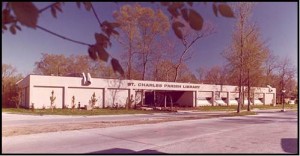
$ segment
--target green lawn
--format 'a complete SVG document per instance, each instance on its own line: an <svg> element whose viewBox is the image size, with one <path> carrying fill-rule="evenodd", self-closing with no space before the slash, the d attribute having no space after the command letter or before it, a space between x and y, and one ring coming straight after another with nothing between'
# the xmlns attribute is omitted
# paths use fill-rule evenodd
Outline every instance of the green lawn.
<svg viewBox="0 0 300 156"><path fill-rule="evenodd" d="M51 109L37 109L33 111L29 109L25 109L21 108L17 109L18 108L2 108L2 112L6 112L20 114L24 114L43 115L111 115L130 114L140 114L159 113L163 113L168 111L154 111L136 110L132 109L128 110L124 109L94 109L91 111L85 110L81 110L75 109L75 111L73 113L71 109L55 109L52 113Z"/></svg>
<svg viewBox="0 0 300 156"><path fill-rule="evenodd" d="M151 110L138 110L132 109L128 110L124 109L95 109L91 111L74 109L76 110L73 113L71 109L55 109L53 113L50 109L37 109L33 111L29 109L25 109L21 108L17 109L18 108L2 108L2 112L7 112L19 114L23 114L44 115L110 115L131 114L139 114L160 113L166 113L171 111ZM205 111L235 111L237 107L238 106L200 106L202 107L190 108L179 108L179 110L186 109L184 110L192 109L190 110ZM251 105L251 110L256 109L254 108L261 109L282 109L282 105L271 106L269 105L254 105L256 106ZM293 105L285 104L285 109L294 109L298 110L298 105L296 104ZM240 115L245 112L242 112L246 110L247 110L247 105L246 105L241 109L242 111L240 114ZM250 114L244 114L247 115L252 115Z"/></svg>

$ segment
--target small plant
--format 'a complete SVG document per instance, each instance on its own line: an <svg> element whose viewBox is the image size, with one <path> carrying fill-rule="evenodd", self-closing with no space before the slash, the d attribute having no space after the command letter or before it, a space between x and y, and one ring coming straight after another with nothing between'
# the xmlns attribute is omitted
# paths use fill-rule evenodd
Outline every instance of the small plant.
<svg viewBox="0 0 300 156"><path fill-rule="evenodd" d="M73 94L72 99L72 113L75 109L75 96Z"/></svg>
<svg viewBox="0 0 300 156"><path fill-rule="evenodd" d="M14 103L16 108L19 109L20 108L21 98L21 92L19 88L18 88L15 94L16 95L11 98L11 102Z"/></svg>
<svg viewBox="0 0 300 156"><path fill-rule="evenodd" d="M52 90L50 98L51 106L52 111L53 113L53 109L55 108L54 102L56 98L54 95L54 91Z"/></svg>
<svg viewBox="0 0 300 156"><path fill-rule="evenodd" d="M45 105L43 105L42 109L45 110Z"/></svg>
<svg viewBox="0 0 300 156"><path fill-rule="evenodd" d="M114 104L112 106L113 109L118 109L119 105L118 103Z"/></svg>
<svg viewBox="0 0 300 156"><path fill-rule="evenodd" d="M93 109L95 105L98 100L96 98L95 92L94 92L90 100L90 102Z"/></svg>
<svg viewBox="0 0 300 156"><path fill-rule="evenodd" d="M32 103L31 106L31 110L34 111L34 103Z"/></svg>
<svg viewBox="0 0 300 156"><path fill-rule="evenodd" d="M133 101L134 103L133 96L132 94L129 99L129 97L127 98L126 109L131 109L132 107Z"/></svg>
<svg viewBox="0 0 300 156"><path fill-rule="evenodd" d="M78 109L80 109L81 108L80 103L79 101L78 103Z"/></svg>

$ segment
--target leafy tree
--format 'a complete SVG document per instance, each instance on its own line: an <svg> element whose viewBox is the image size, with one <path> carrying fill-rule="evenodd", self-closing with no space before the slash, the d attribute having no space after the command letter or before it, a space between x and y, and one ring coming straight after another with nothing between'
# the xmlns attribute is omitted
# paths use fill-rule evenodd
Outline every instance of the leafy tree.
<svg viewBox="0 0 300 156"><path fill-rule="evenodd" d="M163 81L172 82L174 77L176 73L176 64L171 61L173 60L162 60L156 64L159 66L156 71L154 71L153 75L155 75L155 80L158 81ZM187 65L183 63L178 71L178 82L185 82L196 83L198 82L196 76L189 70Z"/></svg>
<svg viewBox="0 0 300 156"><path fill-rule="evenodd" d="M126 59L127 57L127 68L126 75L127 79L132 79L131 72L132 74L132 64L134 57L133 59L135 52L136 41L135 37L136 38L139 36L137 28L137 21L138 15L134 9L133 11L131 5L125 5L121 7L119 11L115 12L113 16L118 23L120 23L120 29L122 32L118 38L118 41L122 44L124 48L124 49L128 51L124 54L123 54Z"/></svg>
<svg viewBox="0 0 300 156"><path fill-rule="evenodd" d="M238 104L237 111L239 114L241 105L244 105L244 87L247 83L248 93L249 98L250 96L251 85L250 81L256 82L253 78L257 77L258 71L263 67L263 63L267 56L268 50L265 45L265 43L261 40L259 32L256 26L252 24L250 20L253 4L249 3L242 2L237 4L235 7L235 11L237 18L235 29L232 38L232 42L229 48L224 51L223 55L226 59L231 67L231 69L239 72L239 99L240 99ZM250 111L250 99L248 98L248 107L248 111Z"/></svg>
<svg viewBox="0 0 300 156"><path fill-rule="evenodd" d="M68 57L62 54L51 54L43 53L42 56L41 60L36 62L35 65L34 73L38 74L47 75L67 75L75 73L80 73L84 72L85 73L89 72L92 76L97 77L113 78L117 76L113 73L113 69L111 67L107 67L103 62L97 61L90 61L90 57L83 55L72 55Z"/></svg>
<svg viewBox="0 0 300 156"><path fill-rule="evenodd" d="M17 73L17 69L13 66L9 64L2 64L2 107L14 107L14 106L18 107L20 100L20 94L19 89L16 85L17 82L23 78L23 77L21 74Z"/></svg>
<svg viewBox="0 0 300 156"><path fill-rule="evenodd" d="M174 63L170 60L162 60L159 62L157 62L157 66L160 68L156 68L156 70L154 74L153 75L155 76L155 80L158 81L165 81L169 82L172 81L173 76L174 78L175 72L174 74L175 70L175 66Z"/></svg>
<svg viewBox="0 0 300 156"><path fill-rule="evenodd" d="M203 79L203 82L207 84L213 84L222 85L226 84L227 78L227 72L224 67L222 67L217 65L212 67L206 71Z"/></svg>
<svg viewBox="0 0 300 156"><path fill-rule="evenodd" d="M261 74L263 70L263 64L267 58L268 52L269 52L267 47L260 37L261 37L257 28L254 25L253 32L253 33L249 35L248 40L245 41L245 48L247 51L245 55L244 63L246 71L247 86L248 96L247 94L248 100L248 104L247 111L250 111L250 99L251 95L250 94L251 86L256 85L254 84L259 85L263 80L262 74Z"/></svg>
<svg viewBox="0 0 300 156"><path fill-rule="evenodd" d="M67 65L68 61L64 54L52 54L42 53L42 56L41 61L34 62L36 67L34 71L36 74L53 75L57 75L55 76L61 75L65 75L67 72Z"/></svg>
<svg viewBox="0 0 300 156"><path fill-rule="evenodd" d="M120 25L121 30L124 34L122 38L128 39L127 42L123 40L123 44L128 51L126 53L128 58L127 63L128 67L127 71L128 78L131 79L132 62L138 63L138 66L142 68L142 80L145 80L147 67L151 58L155 50L153 50L153 45L158 38L163 34L169 30L169 23L168 18L161 10L155 11L152 9L147 7L143 7L137 4L133 6L125 5L120 8L120 11L115 12L114 16L117 21ZM134 59L133 54L137 55L136 59ZM136 52L132 52L134 46Z"/></svg>

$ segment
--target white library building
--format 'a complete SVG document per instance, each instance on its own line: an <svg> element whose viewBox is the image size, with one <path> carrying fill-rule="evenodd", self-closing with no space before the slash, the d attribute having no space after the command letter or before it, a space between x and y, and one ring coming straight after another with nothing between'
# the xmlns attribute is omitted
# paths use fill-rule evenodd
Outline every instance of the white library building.
<svg viewBox="0 0 300 156"><path fill-rule="evenodd" d="M89 105L91 98L94 93L97 100L95 107L101 108L112 107L118 105L118 107L124 107L129 99L133 101L133 105L140 105L152 107L168 107L172 106L177 107L221 106L236 105L238 104L239 96L239 91L238 86L223 85L205 84L182 83L153 81L129 80L114 79L94 78L93 79L89 73L86 74L82 73L80 77L64 76L29 75L23 79L16 83L21 89L21 107L30 108L33 103L35 109L50 108L51 104L50 97L55 96L56 98L54 102L56 108L71 108L73 96L74 96L76 107L83 107ZM276 88L266 87L254 87L250 90L253 96L250 99L251 105L263 105L276 104ZM248 104L247 97L245 97L244 103Z"/></svg>

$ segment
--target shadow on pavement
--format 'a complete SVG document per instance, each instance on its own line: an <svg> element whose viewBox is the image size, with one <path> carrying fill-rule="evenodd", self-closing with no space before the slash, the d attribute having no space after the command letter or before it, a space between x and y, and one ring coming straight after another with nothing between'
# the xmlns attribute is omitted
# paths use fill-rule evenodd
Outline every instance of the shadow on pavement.
<svg viewBox="0 0 300 156"><path fill-rule="evenodd" d="M299 147L297 138L282 138L281 141L281 145L282 149L286 152L295 154L299 154L298 147Z"/></svg>
<svg viewBox="0 0 300 156"><path fill-rule="evenodd" d="M120 148L111 148L113 149L108 149L104 150L96 151L89 153L86 154L163 154L165 153L154 150L148 150L136 151L128 149Z"/></svg>
<svg viewBox="0 0 300 156"><path fill-rule="evenodd" d="M266 123L273 122L273 120L263 120L259 119L261 120L246 119L239 119L231 118L227 118L225 119L221 119L223 120L219 122L223 122L238 123L253 124L262 124Z"/></svg>
<svg viewBox="0 0 300 156"><path fill-rule="evenodd" d="M298 122L296 114L292 114L287 117L275 116L253 116L250 118L226 118L222 119L222 122L231 122L240 123L257 124L271 123L275 122L290 123L294 123Z"/></svg>

